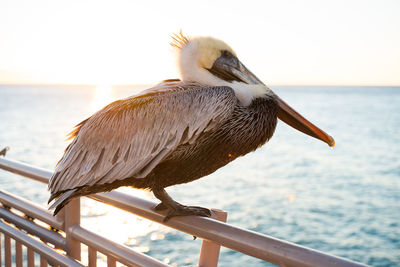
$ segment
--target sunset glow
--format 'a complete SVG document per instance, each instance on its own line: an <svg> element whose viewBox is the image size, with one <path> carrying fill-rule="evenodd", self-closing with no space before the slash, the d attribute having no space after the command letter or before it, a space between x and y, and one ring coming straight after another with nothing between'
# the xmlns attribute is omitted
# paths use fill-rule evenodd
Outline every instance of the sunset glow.
<svg viewBox="0 0 400 267"><path fill-rule="evenodd" d="M102 108L114 100L115 100L115 98L112 94L112 86L110 85L99 85L94 88L92 97L92 101L90 105L90 112L93 113Z"/></svg>
<svg viewBox="0 0 400 267"><path fill-rule="evenodd" d="M188 2L172 1L43 1L5 0L0 3L0 83L38 83L131 84L154 83L164 79L177 77L173 56L169 43L171 34L180 30L189 35L210 35L224 40L232 46L245 64L258 76L268 84L325 84L400 85L400 35L398 31L400 27L400 5L398 1L276 1L245 2L219 1Z"/></svg>

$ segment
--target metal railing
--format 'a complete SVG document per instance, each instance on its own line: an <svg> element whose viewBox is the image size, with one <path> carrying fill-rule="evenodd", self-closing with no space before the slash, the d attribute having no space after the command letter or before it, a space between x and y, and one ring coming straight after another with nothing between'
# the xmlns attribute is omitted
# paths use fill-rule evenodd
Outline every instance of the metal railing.
<svg viewBox="0 0 400 267"><path fill-rule="evenodd" d="M88 266L96 266L98 252L107 256L108 266L116 266L116 261L128 266L167 266L161 262L144 254L136 252L125 246L115 243L96 234L80 226L80 199L72 200L55 218L47 210L35 204L6 192L0 190L0 203L4 204L0 211L0 217L3 221L0 225L0 230L8 241L11 237L18 243L28 247L32 259L32 250L41 256L41 266L47 266L47 262L64 266L80 266L81 254L81 243L88 246ZM176 217L163 224L165 211L157 211L153 209L157 203L119 192L113 192L90 195L89 197L93 199L189 234L203 239L199 262L199 266L217 266L219 253L220 245L263 260L282 266L349 266L353 267L366 265L335 256L258 233L243 229L224 223L226 219L226 213L218 210L213 210L213 217L217 219L192 216L184 217ZM43 183L47 183L53 172L9 159L0 158L0 168L35 180ZM5 266L11 266L10 246L5 243ZM20 249L16 244L15 256L18 267ZM34 235L43 241L34 239L28 235ZM51 227L51 231L40 223ZM23 214L18 216L14 210ZM24 233L16 229L23 229Z"/></svg>

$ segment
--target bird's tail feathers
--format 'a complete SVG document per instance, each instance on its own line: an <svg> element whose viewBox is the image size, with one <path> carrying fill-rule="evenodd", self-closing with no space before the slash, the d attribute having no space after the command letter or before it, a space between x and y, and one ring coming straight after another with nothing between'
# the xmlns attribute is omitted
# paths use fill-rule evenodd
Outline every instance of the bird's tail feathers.
<svg viewBox="0 0 400 267"><path fill-rule="evenodd" d="M48 204L49 204L55 199L63 193L55 193L57 194L52 194L49 199L47 203Z"/></svg>
<svg viewBox="0 0 400 267"><path fill-rule="evenodd" d="M53 215L55 216L65 205L69 203L76 194L76 193L78 189L74 189L67 191L62 194L49 208L49 210L55 209L54 210Z"/></svg>

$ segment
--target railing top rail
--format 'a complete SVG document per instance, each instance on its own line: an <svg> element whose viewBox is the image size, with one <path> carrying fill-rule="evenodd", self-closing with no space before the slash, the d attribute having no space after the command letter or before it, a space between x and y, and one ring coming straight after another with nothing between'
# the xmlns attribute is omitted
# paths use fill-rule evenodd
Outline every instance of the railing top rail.
<svg viewBox="0 0 400 267"><path fill-rule="evenodd" d="M47 210L33 202L24 199L11 193L0 190L0 202L4 205L18 210L31 217L39 220L46 223L51 226L59 230L64 230L64 221L60 220L61 219L55 217Z"/></svg>
<svg viewBox="0 0 400 267"><path fill-rule="evenodd" d="M213 241L231 249L268 261L275 264L286 266L358 266L366 266L366 265L331 255L258 233L236 227L207 218L190 216L188 217L179 217L169 220L165 225L198 237ZM164 212L156 212L153 208L157 203L118 192L114 192L97 194L88 196L92 198L125 210L154 221L161 223L165 215ZM0 168L46 183L51 176L52 172L19 162L7 159L0 158Z"/></svg>
<svg viewBox="0 0 400 267"><path fill-rule="evenodd" d="M42 227L29 220L20 217L4 208L0 208L0 217L4 219L5 221L13 223L17 227L24 230L28 233L40 237L44 242L48 242L52 244L57 248L66 250L66 242L64 238L58 233Z"/></svg>
<svg viewBox="0 0 400 267"><path fill-rule="evenodd" d="M136 266L159 267L166 267L169 266L151 257L139 252L134 251L123 245L118 244L91 232L91 231L85 229L78 225L73 225L70 233L71 233L74 238L104 254L110 255L114 258L119 262L128 266Z"/></svg>
<svg viewBox="0 0 400 267"><path fill-rule="evenodd" d="M0 168L19 175L47 184L53 173L52 171L37 167L28 164L13 160L9 159L1 158L0 156Z"/></svg>

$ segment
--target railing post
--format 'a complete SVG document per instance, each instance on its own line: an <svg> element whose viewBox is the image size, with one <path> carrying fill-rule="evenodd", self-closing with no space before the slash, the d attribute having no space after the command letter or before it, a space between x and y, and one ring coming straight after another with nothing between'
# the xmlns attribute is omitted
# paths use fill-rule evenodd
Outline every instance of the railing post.
<svg viewBox="0 0 400 267"><path fill-rule="evenodd" d="M64 209L65 215L65 228L67 247L67 255L79 261L81 260L81 245L79 241L73 238L71 234L70 233L70 227L77 224L79 225L80 223L80 216L81 218L80 209L80 198L76 198L69 202L71 203L66 205Z"/></svg>
<svg viewBox="0 0 400 267"><path fill-rule="evenodd" d="M16 254L15 252L16 257L15 255L16 263L16 267L22 267L23 265L23 257L22 244L16 240L15 243L15 248Z"/></svg>
<svg viewBox="0 0 400 267"><path fill-rule="evenodd" d="M5 234L4 235L4 249L5 267L10 267L12 266L12 262L11 245L11 238Z"/></svg>
<svg viewBox="0 0 400 267"><path fill-rule="evenodd" d="M28 247L27 250L27 259L28 265L26 266L30 267L34 267L35 263L35 258L33 257L35 257L33 249Z"/></svg>
<svg viewBox="0 0 400 267"><path fill-rule="evenodd" d="M218 264L219 255L220 249L220 245L211 241L203 240L202 243L199 260L199 267L216 267ZM227 212L220 210L216 209L212 209L212 211L217 216L212 218L222 222L226 222L227 220Z"/></svg>

